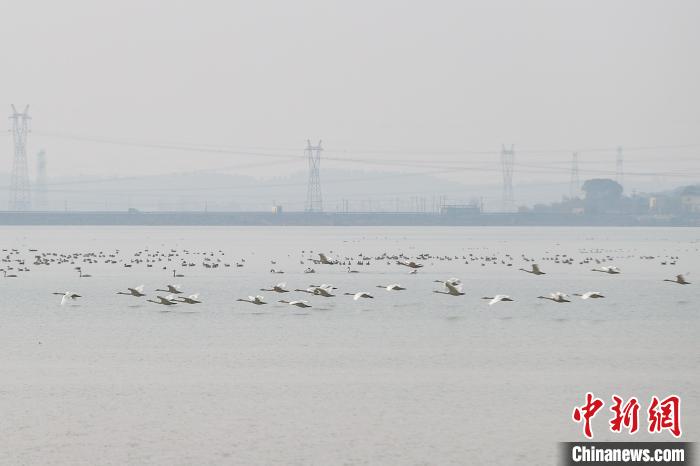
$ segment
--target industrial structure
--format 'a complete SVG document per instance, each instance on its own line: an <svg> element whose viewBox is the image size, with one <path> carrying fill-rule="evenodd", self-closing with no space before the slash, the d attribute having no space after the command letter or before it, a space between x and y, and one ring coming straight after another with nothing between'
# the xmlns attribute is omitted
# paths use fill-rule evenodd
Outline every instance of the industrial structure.
<svg viewBox="0 0 700 466"><path fill-rule="evenodd" d="M43 211L48 210L47 181L47 169L46 152L42 149L37 154L36 176L34 194L34 209Z"/></svg>
<svg viewBox="0 0 700 466"><path fill-rule="evenodd" d="M31 118L28 113L29 106L27 105L22 113L18 112L13 104L12 107L12 112L9 118L11 122L14 146L14 155L10 187L9 210L14 211L27 211L31 209L31 198L26 151L27 136L30 130L30 122Z"/></svg>
<svg viewBox="0 0 700 466"><path fill-rule="evenodd" d="M624 181L623 158L623 148L620 146L617 147L616 166L616 177L615 181L620 184L624 188Z"/></svg>
<svg viewBox="0 0 700 466"><path fill-rule="evenodd" d="M312 145L310 140L307 140L307 146L305 150L308 160L309 175L308 180L307 195L305 209L308 212L323 212L323 207L320 179L320 157L322 149L321 142L320 140L316 146Z"/></svg>
<svg viewBox="0 0 700 466"><path fill-rule="evenodd" d="M581 184L580 186L578 163L578 153L574 152L572 155L572 159L571 172L569 192L569 198L572 199L579 197Z"/></svg>
<svg viewBox="0 0 700 466"><path fill-rule="evenodd" d="M515 203L514 199L512 179L513 175L514 157L515 153L513 144L508 148L504 145L502 145L501 156L501 160L503 179L502 208L503 212L515 212Z"/></svg>

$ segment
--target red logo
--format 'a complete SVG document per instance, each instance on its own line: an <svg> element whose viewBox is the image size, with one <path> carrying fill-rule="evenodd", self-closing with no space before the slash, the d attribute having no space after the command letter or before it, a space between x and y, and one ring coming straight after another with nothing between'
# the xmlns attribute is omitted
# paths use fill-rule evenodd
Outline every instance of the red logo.
<svg viewBox="0 0 700 466"><path fill-rule="evenodd" d="M674 437L678 438L682 435L680 423L680 409L681 399L676 395L671 395L662 400L656 396L652 396L647 412L648 416L648 432L653 434L668 430ZM637 397L631 397L626 401L618 395L612 395L612 404L609 410L614 414L609 423L610 432L621 433L625 428L629 434L635 434L639 429L639 417L640 405ZM593 438L592 420L604 405L603 400L595 397L592 392L587 392L583 406L576 406L573 411L572 417L575 422L583 424L583 434L589 439Z"/></svg>

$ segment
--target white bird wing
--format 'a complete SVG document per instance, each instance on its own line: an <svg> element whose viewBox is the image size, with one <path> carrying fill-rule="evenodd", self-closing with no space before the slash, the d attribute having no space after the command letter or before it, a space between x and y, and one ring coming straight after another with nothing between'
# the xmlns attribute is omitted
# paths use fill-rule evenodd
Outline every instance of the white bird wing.
<svg viewBox="0 0 700 466"><path fill-rule="evenodd" d="M445 282L445 286L447 287L450 292L455 293L461 293L461 287L460 285L456 285L448 281L449 282Z"/></svg>
<svg viewBox="0 0 700 466"><path fill-rule="evenodd" d="M197 293L195 294L189 295L189 298L195 300L197 300L199 296L199 293Z"/></svg>
<svg viewBox="0 0 700 466"><path fill-rule="evenodd" d="M507 295L495 295L493 299L489 301L489 305L493 305L503 300L506 296Z"/></svg>
<svg viewBox="0 0 700 466"><path fill-rule="evenodd" d="M62 306L65 305L67 298L67 294L64 294L61 299L61 303L60 303Z"/></svg>
<svg viewBox="0 0 700 466"><path fill-rule="evenodd" d="M283 289L286 288L286 282L281 282L283 283L278 283L276 286Z"/></svg>
<svg viewBox="0 0 700 466"><path fill-rule="evenodd" d="M144 285L140 285L134 288L134 289L140 293L142 293L144 289Z"/></svg>

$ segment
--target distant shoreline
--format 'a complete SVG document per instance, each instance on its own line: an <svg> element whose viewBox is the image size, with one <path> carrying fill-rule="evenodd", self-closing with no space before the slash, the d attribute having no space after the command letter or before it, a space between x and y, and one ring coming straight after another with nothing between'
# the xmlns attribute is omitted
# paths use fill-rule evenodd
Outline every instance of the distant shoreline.
<svg viewBox="0 0 700 466"><path fill-rule="evenodd" d="M0 211L0 226L21 225L38 225L95 226L99 225L170 226L380 226L657 226L700 227L700 215L666 216L607 214L588 215L584 214L522 213L480 213L465 215L456 215L416 212L369 212L327 213L293 212L274 213L268 212L150 212L140 211L122 212L100 211L24 212Z"/></svg>

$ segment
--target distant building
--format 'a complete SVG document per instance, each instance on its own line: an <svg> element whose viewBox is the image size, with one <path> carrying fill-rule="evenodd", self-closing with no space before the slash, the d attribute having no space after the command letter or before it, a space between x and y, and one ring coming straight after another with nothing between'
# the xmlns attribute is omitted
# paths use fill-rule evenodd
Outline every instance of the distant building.
<svg viewBox="0 0 700 466"><path fill-rule="evenodd" d="M696 185L692 186L686 186L681 193L681 204L683 208L686 212L700 213L700 185Z"/></svg>

